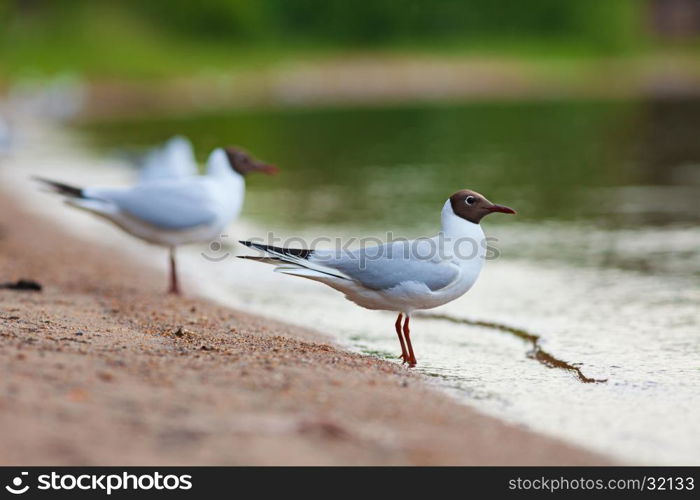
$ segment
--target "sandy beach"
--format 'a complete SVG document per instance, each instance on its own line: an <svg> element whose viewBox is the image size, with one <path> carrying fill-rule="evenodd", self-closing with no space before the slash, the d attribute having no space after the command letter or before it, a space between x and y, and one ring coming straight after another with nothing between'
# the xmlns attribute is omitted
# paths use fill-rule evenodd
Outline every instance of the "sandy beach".
<svg viewBox="0 0 700 500"><path fill-rule="evenodd" d="M339 350L319 333L270 321L191 297L177 298L163 294L163 275L127 259L116 250L68 237L55 224L31 215L4 191L0 203L0 281L35 280L43 286L42 292L0 289L0 463L5 465L212 464L525 464L588 465L608 463L608 459L480 414L427 387L420 376L394 363Z"/></svg>

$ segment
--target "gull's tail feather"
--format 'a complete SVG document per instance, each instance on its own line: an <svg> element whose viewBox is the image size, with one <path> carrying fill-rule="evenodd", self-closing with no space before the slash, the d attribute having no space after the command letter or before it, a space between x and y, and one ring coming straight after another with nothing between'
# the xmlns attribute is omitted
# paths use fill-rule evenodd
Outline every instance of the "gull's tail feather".
<svg viewBox="0 0 700 500"><path fill-rule="evenodd" d="M40 177L32 177L36 180L48 187L50 191L72 198L85 198L85 196L82 188L77 187Z"/></svg>
<svg viewBox="0 0 700 500"><path fill-rule="evenodd" d="M64 202L73 207L81 209L115 222L115 217L119 212L119 208L114 204L108 201L86 195L85 189L77 187L40 177L35 176L33 179L43 184L50 191L66 197Z"/></svg>
<svg viewBox="0 0 700 500"><path fill-rule="evenodd" d="M298 249L277 247L253 242L251 241L240 241L240 243L246 246L260 250L283 261L298 260L296 259L304 260L308 260L309 256L313 254L313 250L305 249Z"/></svg>
<svg viewBox="0 0 700 500"><path fill-rule="evenodd" d="M238 256L238 258L260 262L274 265L278 265L283 262L279 259L274 258L270 257L252 256Z"/></svg>
<svg viewBox="0 0 700 500"><path fill-rule="evenodd" d="M247 241L240 241L241 244L265 252L265 256L240 256L240 258L276 265L275 271L286 274L295 275L311 279L320 280L331 278L346 280L351 280L351 278L338 270L310 260L315 250L305 249L284 248Z"/></svg>

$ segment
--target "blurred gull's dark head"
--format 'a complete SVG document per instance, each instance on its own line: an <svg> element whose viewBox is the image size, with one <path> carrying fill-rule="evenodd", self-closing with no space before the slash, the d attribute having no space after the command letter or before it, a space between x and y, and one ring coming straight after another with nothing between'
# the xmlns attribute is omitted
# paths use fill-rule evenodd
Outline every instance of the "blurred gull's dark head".
<svg viewBox="0 0 700 500"><path fill-rule="evenodd" d="M235 146L225 147L224 149L231 167L235 171L244 176L252 172L257 172L264 173L268 175L273 175L278 172L278 168L274 165L268 164L257 160L244 150Z"/></svg>

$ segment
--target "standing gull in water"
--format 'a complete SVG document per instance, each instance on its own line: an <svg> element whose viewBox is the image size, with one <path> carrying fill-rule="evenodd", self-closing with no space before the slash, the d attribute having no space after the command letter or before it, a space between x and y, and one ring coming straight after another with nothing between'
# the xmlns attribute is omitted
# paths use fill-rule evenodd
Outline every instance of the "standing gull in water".
<svg viewBox="0 0 700 500"><path fill-rule="evenodd" d="M409 241L405 240L350 251L314 250L283 248L247 241L241 243L264 252L264 256L247 256L241 257L276 265L275 271L321 282L343 293L348 300L368 309L386 310L398 313L395 327L401 346L401 360L413 368L417 362L411 342L409 323L411 314L417 310L434 308L454 300L466 293L475 283L483 266L486 253L486 239L480 224L483 217L497 212L515 215L514 209L492 203L479 193L469 190L461 190L452 195L444 204L441 215L442 230L437 236Z"/></svg>
<svg viewBox="0 0 700 500"><path fill-rule="evenodd" d="M176 269L175 250L180 245L210 241L219 236L221 232L240 212L243 205L245 189L244 176L253 172L273 174L277 171L276 167L256 160L246 152L236 147L214 149L208 158L206 174L201 176L181 176L170 178L154 179L128 187L91 187L81 188L42 178L37 179L55 192L67 197L68 204L105 218L130 234L147 242L169 248L170 272L169 293L180 294L180 288Z"/></svg>

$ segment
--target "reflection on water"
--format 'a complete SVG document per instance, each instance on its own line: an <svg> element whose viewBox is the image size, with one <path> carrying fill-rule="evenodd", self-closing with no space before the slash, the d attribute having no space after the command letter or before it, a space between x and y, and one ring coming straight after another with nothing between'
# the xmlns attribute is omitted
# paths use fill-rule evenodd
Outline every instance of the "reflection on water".
<svg viewBox="0 0 700 500"><path fill-rule="evenodd" d="M633 462L700 464L700 408L697 395L700 391L700 203L700 102L637 102L502 104L489 103L377 109L282 110L177 118L160 118L84 125L89 137L102 151L150 145L178 132L192 137L200 154L220 144L237 143L283 168L283 174L274 180L252 178L243 220L236 225L235 238L262 237L270 229L280 236L380 236L386 229L401 237L435 233L443 200L458 188L470 187L518 210L518 216L485 221L485 234L495 238L501 257L488 263L476 287L463 298L415 319L413 338L421 370L482 410ZM362 310L320 284L280 275L259 264L230 259L219 263L205 262L194 248L186 264L207 293L240 308L322 330L354 349L393 360L398 352L392 314ZM534 362L523 355L522 340L531 344Z"/></svg>

